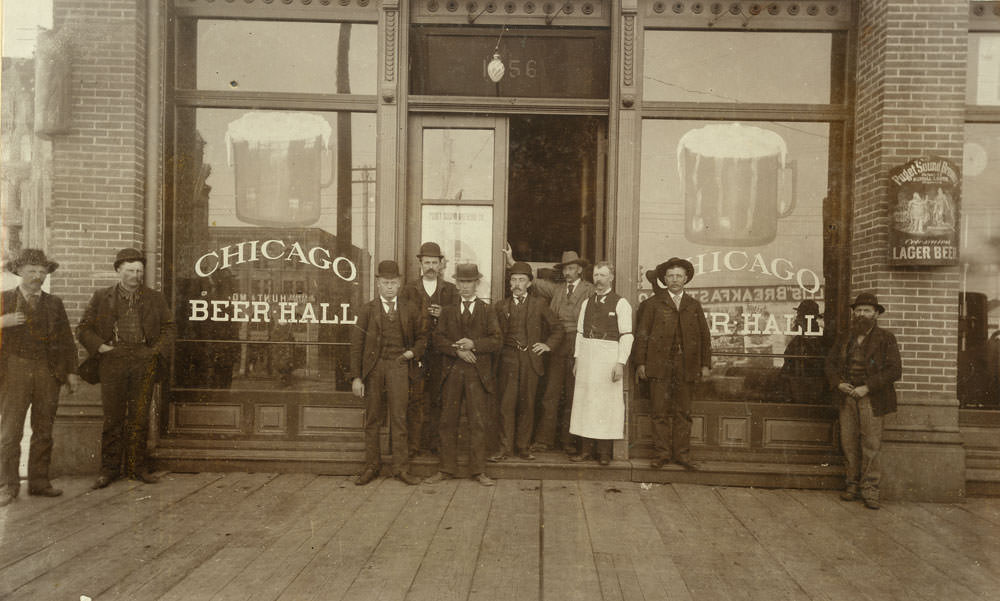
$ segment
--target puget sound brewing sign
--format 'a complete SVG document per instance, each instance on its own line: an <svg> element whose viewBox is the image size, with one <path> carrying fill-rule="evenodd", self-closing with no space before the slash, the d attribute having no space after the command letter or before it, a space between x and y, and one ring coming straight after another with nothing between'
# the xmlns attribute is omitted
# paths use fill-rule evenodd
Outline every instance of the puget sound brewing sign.
<svg viewBox="0 0 1000 601"><path fill-rule="evenodd" d="M939 157L921 157L894 169L890 172L889 203L891 214L890 241L890 265L956 265L958 261L958 219L960 204L960 174L954 163Z"/></svg>

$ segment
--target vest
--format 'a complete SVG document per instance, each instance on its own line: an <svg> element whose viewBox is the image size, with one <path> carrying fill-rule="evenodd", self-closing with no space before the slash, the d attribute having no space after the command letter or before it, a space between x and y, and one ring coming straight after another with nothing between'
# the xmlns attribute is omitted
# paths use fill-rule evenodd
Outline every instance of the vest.
<svg viewBox="0 0 1000 601"><path fill-rule="evenodd" d="M856 338L852 338L848 344L847 355L847 360L845 363L845 379L853 385L863 385L866 380L866 369L864 358L864 354L861 345L857 344Z"/></svg>
<svg viewBox="0 0 1000 601"><path fill-rule="evenodd" d="M513 346L524 346L527 342L526 318L527 310L527 296L519 305L512 297L510 308L510 314L508 323L509 327L504 340L505 344Z"/></svg>
<svg viewBox="0 0 1000 601"><path fill-rule="evenodd" d="M386 359L395 359L405 351L402 326L397 303L397 311L391 315L384 312L384 309L379 311L382 328L382 341L381 358Z"/></svg>
<svg viewBox="0 0 1000 601"><path fill-rule="evenodd" d="M566 331L575 335L580 305L583 299L576 296L570 299L567 295L567 284L564 283L555 290L550 303L550 307L563 325ZM583 280L578 280L574 288L574 294L583 284Z"/></svg>
<svg viewBox="0 0 1000 601"><path fill-rule="evenodd" d="M23 326L5 329L3 335L3 344L8 345L13 354L24 359L43 360L47 357L47 342L48 316L43 306L40 295L35 310L31 308L18 289L17 296L17 309L23 313L26 321Z"/></svg>
<svg viewBox="0 0 1000 601"><path fill-rule="evenodd" d="M617 306L620 296L613 292L609 292L606 296L604 303L600 303L596 294L589 300L584 316L583 327L583 334L585 338L617 341L621 335L618 325Z"/></svg>

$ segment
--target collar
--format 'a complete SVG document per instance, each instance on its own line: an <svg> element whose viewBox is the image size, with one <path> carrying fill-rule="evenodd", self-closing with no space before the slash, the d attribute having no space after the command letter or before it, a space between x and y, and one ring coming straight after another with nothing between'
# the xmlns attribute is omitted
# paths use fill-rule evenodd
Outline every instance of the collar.
<svg viewBox="0 0 1000 601"><path fill-rule="evenodd" d="M519 304L525 302L527 299L528 294L526 294L519 297L515 294L512 298L515 303L515 304Z"/></svg>
<svg viewBox="0 0 1000 601"><path fill-rule="evenodd" d="M679 308L681 302L684 295L683 290L679 295L675 295L671 292L667 290L667 293L675 305Z"/></svg>
<svg viewBox="0 0 1000 601"><path fill-rule="evenodd" d="M17 289L21 296L26 300L30 299L32 296L36 297L41 298L42 292L40 289L39 292L33 294L26 292L22 286L18 285Z"/></svg>
<svg viewBox="0 0 1000 601"><path fill-rule="evenodd" d="M116 286L117 293L123 298L130 299L137 297L141 288L141 286L132 291L126 290L119 282Z"/></svg>
<svg viewBox="0 0 1000 601"><path fill-rule="evenodd" d="M391 300L386 299L380 295L380 299L384 307L385 306L389 306L393 308L397 307L397 302L398 298L395 298Z"/></svg>

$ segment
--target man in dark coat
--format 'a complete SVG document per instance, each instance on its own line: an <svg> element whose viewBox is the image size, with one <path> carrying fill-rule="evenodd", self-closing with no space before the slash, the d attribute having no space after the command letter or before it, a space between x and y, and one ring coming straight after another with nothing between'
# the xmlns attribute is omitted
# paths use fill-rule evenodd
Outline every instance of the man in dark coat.
<svg viewBox="0 0 1000 601"><path fill-rule="evenodd" d="M5 265L6 270L21 277L19 286L0 295L0 327L2 331L0 349L0 468L0 508L10 503L18 496L20 488L19 473L21 442L27 411L31 408L31 436L28 467L28 494L52 497L61 495L62 491L53 487L49 479L49 468L53 444L52 431L61 388L64 384L74 393L78 382L76 373L77 351L62 300L41 290L47 276L58 268L58 263L49 261L42 250L24 249L17 258Z"/></svg>
<svg viewBox="0 0 1000 601"><path fill-rule="evenodd" d="M115 285L97 290L93 295L77 328L77 338L92 356L98 356L104 421L103 425L101 471L94 488L104 488L122 474L124 460L124 472L128 477L154 484L158 478L148 470L146 450L149 424L149 412L155 384L165 378L168 359L176 333L173 315L163 294L144 285L143 278L146 258L138 249L126 248L117 253L114 266L120 281Z"/></svg>
<svg viewBox="0 0 1000 601"><path fill-rule="evenodd" d="M374 480L381 467L381 455L379 436L383 413L388 406L393 463L393 475L407 484L414 485L421 481L409 472L409 452L406 414L410 387L420 376L418 364L427 344L426 320L418 307L402 300L398 295L403 280L396 261L387 260L380 262L376 276L378 297L362 306L358 313L358 321L351 333L350 364L353 394L365 399L365 467L355 483L362 486Z"/></svg>
<svg viewBox="0 0 1000 601"><path fill-rule="evenodd" d="M527 293L533 279L532 270L526 262L515 262L508 272L512 296L497 303L496 311L502 335L502 344L500 372L501 392L500 433L500 448L498 453L488 460L495 462L503 461L515 451L523 459L535 459L530 450L536 407L535 403L539 377L545 373L543 354L550 351L562 340L564 332L558 318L545 300Z"/></svg>
<svg viewBox="0 0 1000 601"><path fill-rule="evenodd" d="M431 342L444 306L458 306L459 294L455 284L445 281L442 277L445 265L444 257L438 244L434 242L427 242L421 245L417 258L419 262L421 278L405 284L400 295L403 300L419 307L428 322L428 346L420 362L421 377L412 391L407 413L410 458L414 456L421 450L437 453L439 446L439 424L441 413L442 375L442 358Z"/></svg>
<svg viewBox="0 0 1000 601"><path fill-rule="evenodd" d="M880 508L879 489L881 474L879 457L884 416L896 411L896 395L893 384L902 376L900 351L892 333L877 326L877 319L885 310L873 293L860 293L851 307L852 315L849 330L837 339L826 360L826 378L834 393L839 413L842 446L845 457L846 488L840 497L845 500L862 500L867 508L876 509Z"/></svg>
<svg viewBox="0 0 1000 601"><path fill-rule="evenodd" d="M674 257L656 267L656 281L667 290L647 299L641 310L636 333L635 361L639 378L650 380L651 416L655 454L650 467L660 468L672 461L690 471L698 468L690 457L691 413L693 394L698 381L709 376L711 367L711 340L707 321L700 303L683 291L694 275L694 267L689 261Z"/></svg>
<svg viewBox="0 0 1000 601"><path fill-rule="evenodd" d="M461 264L456 267L455 277L461 297L459 306L444 306L434 337L434 346L443 358L444 389L441 422L441 465L439 471L424 482L431 484L452 478L457 471L458 424L463 402L468 420L470 453L469 465L471 477L484 486L494 486L494 481L484 474L484 460L486 453L486 433L485 429L487 398L494 390L492 355L500 349L501 337L496 315L489 305L476 297L476 290L482 276L476 264Z"/></svg>

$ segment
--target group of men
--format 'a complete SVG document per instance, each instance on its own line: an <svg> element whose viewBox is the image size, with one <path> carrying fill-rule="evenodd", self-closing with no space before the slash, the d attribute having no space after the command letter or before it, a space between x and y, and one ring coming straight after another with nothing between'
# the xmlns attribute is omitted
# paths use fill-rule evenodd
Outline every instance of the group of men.
<svg viewBox="0 0 1000 601"><path fill-rule="evenodd" d="M484 472L486 461L502 462L515 455L531 461L537 451L561 448L575 461L611 462L613 441L624 438L623 378L626 362L633 359L638 377L649 381L654 454L650 467L659 469L672 461L688 470L698 469L690 456L691 410L696 384L711 373L711 338L702 306L683 290L696 274L690 261L674 257L645 273L655 292L639 306L634 336L632 308L613 288L614 266L604 260L593 266L593 284L582 279L587 263L571 250L557 266L565 277L561 284L535 278L532 268L505 249L511 295L491 306L477 295L483 275L475 264L457 264L453 284L443 280L444 258L439 246L431 241L420 248L421 279L404 286L397 262L381 261L376 274L377 297L361 307L351 338L350 366L353 394L365 399L365 467L355 483L369 484L381 471L379 431L385 413L389 417L393 456L392 474L410 485L421 481L409 471L410 459L423 448L440 452L440 468L427 482L439 482L457 475L458 427L463 408L469 423L470 475L485 487L495 484ZM145 256L134 248L118 251L113 266L119 281L94 293L75 332L90 356L79 368L91 384L100 381L104 415L100 474L93 487L102 489L122 475L148 483L157 482L145 459L153 387L163 378L176 331L165 296L143 284ZM3 267L21 278L18 286L0 294L0 508L19 496L20 441L29 406L32 430L28 468L28 494L59 497L49 478L53 425L61 387L77 390L77 350L62 300L41 290L46 278L59 267L39 249L26 249ZM897 408L893 383L901 377L900 353L894 336L875 323L885 309L871 293L861 293L852 305L851 323L825 359L825 376L836 396L846 468L845 500L860 500L871 509L879 508L880 448L883 417ZM535 405L540 378L548 373L540 408ZM818 307L802 304L799 313L818 314ZM490 398L499 398L499 409L491 412Z"/></svg>
<svg viewBox="0 0 1000 601"><path fill-rule="evenodd" d="M83 366L91 383L100 381L103 412L100 474L93 488L103 488L122 475L147 483L157 482L146 461L149 409L155 384L163 377L175 334L174 318L163 295L142 284L146 257L138 250L129 248L117 252L113 265L119 280L116 284L95 291L76 330L78 340L91 354ZM32 432L28 465L28 494L55 498L63 493L50 482L49 468L53 445L52 433L61 387L75 393L79 381L76 345L62 300L42 290L46 278L60 266L38 249L24 249L3 268L21 278L18 286L0 294L0 327L3 333L0 348L0 378L3 382L0 397L0 506L8 505L19 496L20 445L26 416L30 407Z"/></svg>

